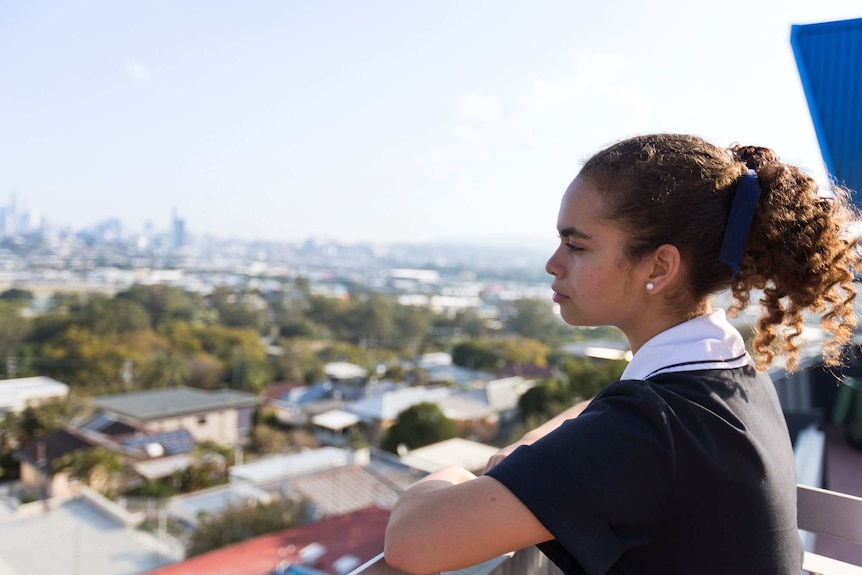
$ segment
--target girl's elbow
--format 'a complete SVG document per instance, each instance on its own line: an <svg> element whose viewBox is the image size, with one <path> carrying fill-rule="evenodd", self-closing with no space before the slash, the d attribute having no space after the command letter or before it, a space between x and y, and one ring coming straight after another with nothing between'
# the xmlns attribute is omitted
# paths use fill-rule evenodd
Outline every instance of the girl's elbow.
<svg viewBox="0 0 862 575"><path fill-rule="evenodd" d="M433 569L428 569L421 564L421 554L417 552L418 550L417 546L411 544L409 540L402 535L400 537L390 525L386 532L384 544L384 559L389 566L412 575L427 575L437 572Z"/></svg>

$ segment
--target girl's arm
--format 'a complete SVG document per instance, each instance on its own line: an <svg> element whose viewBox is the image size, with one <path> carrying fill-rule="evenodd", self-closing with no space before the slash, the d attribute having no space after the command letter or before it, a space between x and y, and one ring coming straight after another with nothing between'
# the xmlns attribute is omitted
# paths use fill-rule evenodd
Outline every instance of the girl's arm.
<svg viewBox="0 0 862 575"><path fill-rule="evenodd" d="M385 559L389 565L415 575L427 574L470 566L511 551L553 539L547 530L513 494L495 479L485 476L477 478L470 472L457 467L447 467L432 473L409 488L400 498L392 510L385 536Z"/></svg>

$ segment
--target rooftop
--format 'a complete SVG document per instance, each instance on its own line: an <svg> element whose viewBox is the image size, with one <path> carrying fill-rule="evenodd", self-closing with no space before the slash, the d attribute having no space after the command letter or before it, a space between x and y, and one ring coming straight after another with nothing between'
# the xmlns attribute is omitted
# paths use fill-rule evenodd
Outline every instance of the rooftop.
<svg viewBox="0 0 862 575"><path fill-rule="evenodd" d="M170 560L157 553L157 540L146 533L128 529L83 498L63 502L46 514L38 503L30 504L27 510L19 509L15 518L0 520L0 573L19 575L42 575L48 573L85 573L89 575L134 575L157 567Z"/></svg>
<svg viewBox="0 0 862 575"><path fill-rule="evenodd" d="M259 402L259 398L253 394L232 390L205 391L186 387L168 388L96 397L94 401L95 405L105 411L143 421L153 420L192 414L203 413L232 408L255 407Z"/></svg>
<svg viewBox="0 0 862 575"><path fill-rule="evenodd" d="M330 446L297 453L267 457L241 466L235 466L230 469L231 480L241 480L261 483L278 480L346 465L350 460L350 451Z"/></svg>
<svg viewBox="0 0 862 575"><path fill-rule="evenodd" d="M7 411L22 411L29 402L59 397L65 397L69 391L68 385L48 377L40 376L34 377L0 380L0 412Z"/></svg>
<svg viewBox="0 0 862 575"><path fill-rule="evenodd" d="M349 514L308 525L262 536L152 571L148 575L269 575L283 562L301 563L301 551L316 542L326 550L313 565L316 569L329 573L336 573L334 564L349 555L356 558L356 564L364 563L382 552L384 533L390 512L378 507L369 507Z"/></svg>
<svg viewBox="0 0 862 575"><path fill-rule="evenodd" d="M356 466L347 466L307 475L294 479L291 483L292 489L306 498L313 504L318 515L322 517L329 517L343 515L370 506L377 506L389 509L393 506L398 496L397 492L366 469Z"/></svg>
<svg viewBox="0 0 862 575"><path fill-rule="evenodd" d="M84 448L90 448L95 446L95 444L83 438L61 429L45 436L41 441L45 448L44 457L48 463L71 452ZM33 441L23 446L17 455L20 459L35 465L39 457L37 441Z"/></svg>
<svg viewBox="0 0 862 575"><path fill-rule="evenodd" d="M474 472L481 471L490 458L498 452L498 448L461 438L454 438L409 451L406 455L402 456L401 460L412 467L428 472L432 472L447 466L453 465L461 467Z"/></svg>

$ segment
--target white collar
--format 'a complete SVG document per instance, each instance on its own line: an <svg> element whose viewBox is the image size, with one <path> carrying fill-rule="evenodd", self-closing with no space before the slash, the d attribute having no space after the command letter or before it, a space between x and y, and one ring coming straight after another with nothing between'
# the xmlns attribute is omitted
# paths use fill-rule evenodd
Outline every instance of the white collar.
<svg viewBox="0 0 862 575"><path fill-rule="evenodd" d="M731 369L745 366L751 361L746 352L742 336L726 319L724 310L720 309L709 314L701 316L672 327L656 335L646 342L636 353L622 374L621 379L646 379L654 374L707 369Z"/></svg>

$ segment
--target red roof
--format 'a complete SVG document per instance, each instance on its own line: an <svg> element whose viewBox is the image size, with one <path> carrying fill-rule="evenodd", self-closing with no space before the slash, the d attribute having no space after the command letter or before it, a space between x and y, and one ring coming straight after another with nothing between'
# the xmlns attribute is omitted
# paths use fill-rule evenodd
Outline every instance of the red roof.
<svg viewBox="0 0 862 575"><path fill-rule="evenodd" d="M316 569L334 574L332 563L347 554L357 557L360 565L382 552L385 529L389 516L389 511L378 507L370 507L349 514L300 527L258 537L217 550L206 553L181 562L151 571L149 575L270 575L282 560L300 564L299 552L310 543L318 543L326 548L326 553L312 566Z"/></svg>
<svg viewBox="0 0 862 575"><path fill-rule="evenodd" d="M265 400L280 400L282 396L289 392L289 391L298 387L301 387L305 384L298 382L279 382L273 384L265 390L264 395Z"/></svg>

